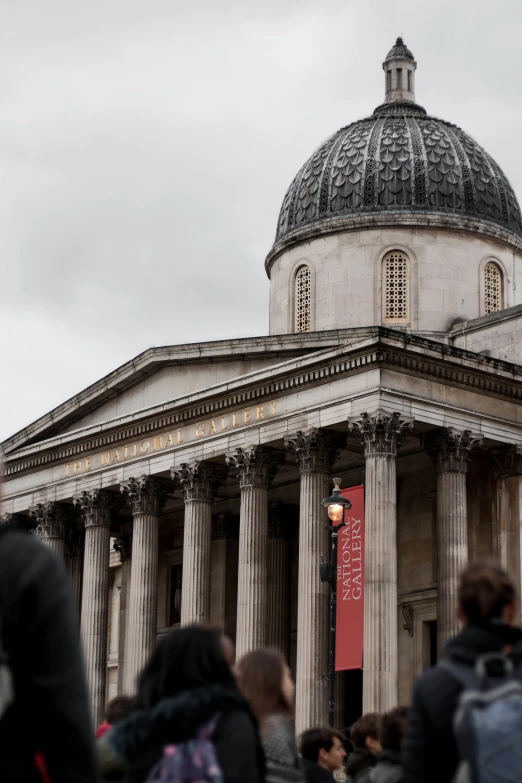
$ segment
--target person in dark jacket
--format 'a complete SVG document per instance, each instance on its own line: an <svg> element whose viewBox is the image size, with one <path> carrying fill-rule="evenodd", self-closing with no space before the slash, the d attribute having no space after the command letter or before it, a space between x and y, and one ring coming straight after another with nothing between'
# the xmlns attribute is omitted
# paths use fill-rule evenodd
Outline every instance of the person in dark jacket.
<svg viewBox="0 0 522 783"><path fill-rule="evenodd" d="M234 655L232 642L218 629L193 625L171 632L162 639L139 678L135 712L107 732L97 743L103 780L130 783L142 783L162 756L165 745L177 744L194 738L201 727L216 718L217 722L211 737L225 783L264 783L264 758L255 718L244 698L239 694L230 668Z"/></svg>
<svg viewBox="0 0 522 783"><path fill-rule="evenodd" d="M370 769L374 767L377 761L377 757L381 752L382 748L379 740L380 732L381 715L377 713L368 713L360 717L350 729L350 738L355 750L349 755L346 767L348 783L362 783L369 773Z"/></svg>
<svg viewBox="0 0 522 783"><path fill-rule="evenodd" d="M473 667L478 657L484 654L508 652L515 646L514 651L519 649L522 637L520 629L513 627L517 597L514 583L502 567L494 561L485 561L469 565L461 575L458 588L457 607L458 616L464 627L458 634L447 642L444 648L443 657L453 661ZM402 754L403 764L403 783L449 783L453 778L458 765L459 759L452 728L452 721L463 686L448 672L440 667L435 667L422 674L415 685Z"/></svg>
<svg viewBox="0 0 522 783"><path fill-rule="evenodd" d="M342 769L346 756L346 752L344 746L345 738L342 733L334 729L326 728L312 728L302 733L300 740L300 750L307 783L334 783L335 779L333 773Z"/></svg>
<svg viewBox="0 0 522 783"><path fill-rule="evenodd" d="M408 715L408 707L402 706L393 709L383 715L381 720L380 737L380 743L382 747L382 751L378 757L376 765L370 770L367 780L371 783L401 783L402 777L402 763L401 752Z"/></svg>
<svg viewBox="0 0 522 783"><path fill-rule="evenodd" d="M47 774L52 783L94 783L97 779L95 749L88 694L80 644L78 618L66 571L59 558L35 536L9 525L1 525L0 530L0 641L8 660L7 667L11 670L14 687L14 699L0 718L0 780L4 783L42 783L42 774Z"/></svg>

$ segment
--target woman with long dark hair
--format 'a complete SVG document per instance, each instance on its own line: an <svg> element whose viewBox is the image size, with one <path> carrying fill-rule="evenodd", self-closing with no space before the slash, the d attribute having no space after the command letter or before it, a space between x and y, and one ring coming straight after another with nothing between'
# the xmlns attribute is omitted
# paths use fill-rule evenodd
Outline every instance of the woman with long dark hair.
<svg viewBox="0 0 522 783"><path fill-rule="evenodd" d="M234 658L234 649L231 641L218 629L193 625L172 632L162 639L139 678L135 712L108 732L99 742L99 754L103 779L128 783L142 783L161 760L165 749L195 739L207 727L224 783L263 783L264 761L255 718L247 702L239 693L230 667Z"/></svg>
<svg viewBox="0 0 522 783"><path fill-rule="evenodd" d="M503 568L493 560L470 564L461 574L458 589L456 612L463 626L462 630L445 644L443 658L453 663L474 668L478 658L488 653L507 654L516 659L522 633L514 624L517 614L517 592L514 582ZM451 783L460 762L452 727L453 719L463 686L450 671L439 665L422 674L415 686L402 753L403 767L402 783Z"/></svg>
<svg viewBox="0 0 522 783"><path fill-rule="evenodd" d="M289 668L281 654L273 650L259 649L246 654L241 658L236 667L236 675L239 689L250 705L259 723L266 764L266 783L303 783L304 776L296 745L293 720L294 685Z"/></svg>

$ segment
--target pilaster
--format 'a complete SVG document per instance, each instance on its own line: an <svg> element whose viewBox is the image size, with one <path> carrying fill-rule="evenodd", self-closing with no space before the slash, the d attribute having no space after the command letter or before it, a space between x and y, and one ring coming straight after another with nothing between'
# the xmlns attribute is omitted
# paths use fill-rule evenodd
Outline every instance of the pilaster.
<svg viewBox="0 0 522 783"><path fill-rule="evenodd" d="M373 413L365 413L349 420L348 428L361 437L366 462L365 473L365 571L363 711L385 712L397 704L398 694L397 563L397 520L396 459L398 447L405 432L413 427L413 419L399 413L379 410Z"/></svg>

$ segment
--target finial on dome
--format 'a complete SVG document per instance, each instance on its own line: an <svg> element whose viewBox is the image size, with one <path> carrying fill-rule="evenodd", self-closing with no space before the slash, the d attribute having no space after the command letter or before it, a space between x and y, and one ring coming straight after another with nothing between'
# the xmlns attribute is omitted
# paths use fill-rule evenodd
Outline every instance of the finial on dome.
<svg viewBox="0 0 522 783"><path fill-rule="evenodd" d="M383 64L383 68L385 72L385 103L415 103L414 82L414 75L417 65L412 53L405 44L402 37L400 35L391 50L389 51Z"/></svg>

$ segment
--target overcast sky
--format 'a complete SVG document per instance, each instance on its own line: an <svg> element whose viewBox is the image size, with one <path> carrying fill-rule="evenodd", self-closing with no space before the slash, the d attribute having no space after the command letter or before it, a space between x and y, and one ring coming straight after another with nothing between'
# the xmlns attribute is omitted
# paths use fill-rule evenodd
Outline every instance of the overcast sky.
<svg viewBox="0 0 522 783"><path fill-rule="evenodd" d="M0 439L9 436L148 347L268 333L268 282L262 264L272 242L281 201L293 176L319 143L341 126L371 113L384 97L382 61L400 33L417 58L417 99L432 114L456 123L474 136L501 165L522 199L521 0L399 0L189 0L0 0L0 191L2 287L0 312L2 369Z"/></svg>

